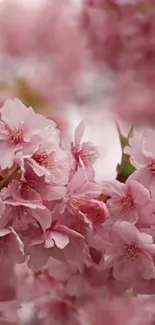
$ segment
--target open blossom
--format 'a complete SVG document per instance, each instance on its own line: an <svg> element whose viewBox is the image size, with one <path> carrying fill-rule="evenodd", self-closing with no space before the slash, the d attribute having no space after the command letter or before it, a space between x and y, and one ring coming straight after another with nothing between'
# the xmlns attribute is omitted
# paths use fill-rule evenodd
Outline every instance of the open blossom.
<svg viewBox="0 0 155 325"><path fill-rule="evenodd" d="M155 278L155 269L154 265L155 247L152 236L145 233L141 232L132 224L126 221L116 222L112 227L110 237L111 243L111 247L107 251L105 255L105 267L113 267L113 274L116 279L126 281L132 280L136 280L141 277L147 279Z"/></svg>
<svg viewBox="0 0 155 325"><path fill-rule="evenodd" d="M44 206L40 199L40 197L37 193L32 190L28 190L25 186L22 187L20 183L14 180L7 189L3 189L0 196L3 204L1 211L0 225L11 225L14 229L18 231L23 228L29 224L34 224L32 223L38 222L42 229L47 229L51 226L52 218L50 211Z"/></svg>
<svg viewBox="0 0 155 325"><path fill-rule="evenodd" d="M56 185L51 182L49 182L47 183L44 176L38 176L34 171L29 161L25 161L24 170L25 168L22 178L22 185L27 187L29 191L29 189L33 190L41 196L39 197L43 200L58 200L62 198L66 193L66 187L60 184Z"/></svg>
<svg viewBox="0 0 155 325"><path fill-rule="evenodd" d="M129 177L125 184L118 181L103 182L103 192L110 197L107 202L107 205L109 209L111 217L117 220L125 220L131 222L138 222L136 221L147 223L152 223L154 220L154 216L153 212L155 211L155 207L151 199L150 192L143 185L133 179Z"/></svg>
<svg viewBox="0 0 155 325"><path fill-rule="evenodd" d="M0 131L0 141L1 139L0 148L1 152L0 163L0 167L3 169L12 167L17 152L22 151L29 152L36 144L36 140L35 136L40 132L53 123L52 121L46 119L45 117L38 114L35 114L32 108L28 108L17 99L12 100L14 101L9 100L5 102L4 106L1 108Z"/></svg>
<svg viewBox="0 0 155 325"><path fill-rule="evenodd" d="M52 126L47 128L42 132L38 136L38 146L33 149L31 153L22 157L24 164L24 160L29 161L29 164L34 171L39 177L44 176L46 182L51 182L54 184L67 185L70 168L70 156L60 145L60 136L58 130Z"/></svg>
<svg viewBox="0 0 155 325"><path fill-rule="evenodd" d="M142 135L131 138L128 146L125 150L136 170L122 183L116 180L97 183L95 179L95 171L93 167L96 157L96 149L92 144L85 147L81 142L85 124L80 123L75 132L75 143L70 143L66 147L61 135L54 122L50 121L27 108L17 100L4 104L1 112L0 133L4 135L0 143L7 147L6 153L13 152L11 157L12 165L4 164L5 169L0 169L0 324L28 324L61 325L115 325L120 324L153 325L155 321L154 303L155 295L155 222L154 141L155 133L153 129L145 130ZM16 128L22 124L23 130L23 139L21 143L7 145L9 129L5 126ZM0 160L5 161L5 151ZM20 114L14 116L13 109ZM12 151L7 151L11 145ZM27 122L27 113L30 118Z"/></svg>
<svg viewBox="0 0 155 325"><path fill-rule="evenodd" d="M75 143L72 143L72 153L75 160L75 166L76 170L78 167L84 167L87 169L92 168L97 159L99 155L97 149L97 147L90 142L85 142L81 143L82 138L84 134L85 126L84 122L81 122L77 127L75 131Z"/></svg>
<svg viewBox="0 0 155 325"><path fill-rule="evenodd" d="M136 167L136 171L133 174L134 179L143 184L144 184L144 186L148 188L152 187L153 188L155 184L155 152L154 147L155 131L152 129L146 129L141 133L143 134L134 134L133 137L129 139L129 146L125 147L124 152L130 156L130 160L132 164Z"/></svg>
<svg viewBox="0 0 155 325"><path fill-rule="evenodd" d="M24 248L26 253L29 257L29 265L32 269L37 271L45 265L51 256L55 256L58 260L59 258L73 260L80 256L83 248L83 237L78 233L64 226L57 225L51 226L45 233L36 225L31 224L25 229L19 231L19 235L22 240L24 244Z"/></svg>
<svg viewBox="0 0 155 325"><path fill-rule="evenodd" d="M67 192L65 196L63 198L61 203L57 204L57 208L60 213L64 213L66 209L73 214L79 211L80 210L80 206L85 200L100 196L101 190L101 186L93 181L89 181L87 178L87 175L84 169L80 168L73 176L68 184L67 188Z"/></svg>

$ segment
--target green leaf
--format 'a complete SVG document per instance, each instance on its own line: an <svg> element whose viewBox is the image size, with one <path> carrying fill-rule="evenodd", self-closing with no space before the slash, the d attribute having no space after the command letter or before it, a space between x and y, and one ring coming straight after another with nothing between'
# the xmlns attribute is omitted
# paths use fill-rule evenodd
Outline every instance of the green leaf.
<svg viewBox="0 0 155 325"><path fill-rule="evenodd" d="M124 153L123 151L124 147L128 145L130 137L132 136L133 132L133 127L131 127L127 136L128 137L124 137L121 132L119 125L116 123L117 128L119 137L122 150L122 154L121 163L117 165L117 179L123 181L124 183L126 179L133 173L135 169L133 165L130 162L129 156Z"/></svg>

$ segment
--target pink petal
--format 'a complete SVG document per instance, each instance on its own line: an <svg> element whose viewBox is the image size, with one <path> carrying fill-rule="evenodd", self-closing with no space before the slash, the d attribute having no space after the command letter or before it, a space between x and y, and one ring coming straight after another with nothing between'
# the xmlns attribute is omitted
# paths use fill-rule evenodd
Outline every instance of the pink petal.
<svg viewBox="0 0 155 325"><path fill-rule="evenodd" d="M76 145L80 145L81 140L83 136L85 129L85 124L82 120L77 127L75 131L75 143Z"/></svg>
<svg viewBox="0 0 155 325"><path fill-rule="evenodd" d="M1 169L11 168L13 164L14 160L15 151L15 147L5 143L0 143L0 165Z"/></svg>
<svg viewBox="0 0 155 325"><path fill-rule="evenodd" d="M0 237L2 237L7 235L11 233L11 230L5 229L0 229Z"/></svg>
<svg viewBox="0 0 155 325"><path fill-rule="evenodd" d="M82 292L83 291L84 283L83 277L80 273L78 274L72 275L69 280L67 284L66 289L67 293L71 296L75 296Z"/></svg>
<svg viewBox="0 0 155 325"><path fill-rule="evenodd" d="M64 186L57 186L50 184L45 183L45 185L38 189L38 191L40 195L43 200L51 201L51 200L53 201L62 199L66 194L66 187Z"/></svg>
<svg viewBox="0 0 155 325"><path fill-rule="evenodd" d="M56 224L55 229L65 234L67 234L67 236L72 237L79 238L83 239L83 236L79 233L63 225L57 225Z"/></svg>
<svg viewBox="0 0 155 325"><path fill-rule="evenodd" d="M78 191L85 182L86 180L86 174L84 169L82 168L80 168L74 175L71 180L69 184L68 185L67 190L68 188L68 192L76 192L77 189Z"/></svg>
<svg viewBox="0 0 155 325"><path fill-rule="evenodd" d="M31 210L32 216L35 220L37 220L40 225L44 231L45 230L47 229L51 226L52 218L50 211L45 207L42 209L33 209Z"/></svg>
<svg viewBox="0 0 155 325"><path fill-rule="evenodd" d="M21 122L25 120L28 114L28 110L27 108L19 99L15 98L14 100L7 100L4 105L1 109L2 119L10 128L18 128L21 123Z"/></svg>
<svg viewBox="0 0 155 325"><path fill-rule="evenodd" d="M132 224L128 222L124 221L120 222L118 222L114 224L113 228L116 232L121 238L126 243L130 245L131 244L136 243L137 233L138 235L138 229Z"/></svg>
<svg viewBox="0 0 155 325"><path fill-rule="evenodd" d="M51 254L50 249L47 249L45 248L41 245L37 245L35 246L31 246L29 253L30 253L30 258L28 262L28 266L34 271L38 271L44 266L45 266Z"/></svg>
<svg viewBox="0 0 155 325"><path fill-rule="evenodd" d="M98 197L101 193L101 185L94 182L86 182L86 183L82 185L77 193L85 194L88 198L93 198Z"/></svg>
<svg viewBox="0 0 155 325"><path fill-rule="evenodd" d="M134 199L134 201L137 205L141 206L145 205L144 206L150 201L150 195L149 191L145 188L144 187L144 186L137 182L133 180L130 182L128 182L128 184L130 187L132 195Z"/></svg>
<svg viewBox="0 0 155 325"><path fill-rule="evenodd" d="M61 249L65 248L68 244L69 243L69 239L67 235L60 232L55 231L51 231L51 235L53 240L54 240L56 246Z"/></svg>
<svg viewBox="0 0 155 325"><path fill-rule="evenodd" d="M138 245L139 247L143 247L143 245L148 245L153 243L153 237L146 233L140 232L138 234L137 232L137 237Z"/></svg>
<svg viewBox="0 0 155 325"><path fill-rule="evenodd" d="M142 168L138 169L131 174L130 179L134 180L138 182L144 186L146 188L150 188L150 187L153 177L150 171L147 167Z"/></svg>
<svg viewBox="0 0 155 325"><path fill-rule="evenodd" d="M11 232L10 237L10 243L8 248L8 252L11 259L13 259L15 263L23 263L25 259L24 254L24 246L21 240L18 235L13 229L14 228L10 228Z"/></svg>
<svg viewBox="0 0 155 325"><path fill-rule="evenodd" d="M112 196L115 194L116 195L123 195L124 191L124 184L123 184L118 181L108 181L104 182L106 181L102 182L102 192L107 195L111 197Z"/></svg>

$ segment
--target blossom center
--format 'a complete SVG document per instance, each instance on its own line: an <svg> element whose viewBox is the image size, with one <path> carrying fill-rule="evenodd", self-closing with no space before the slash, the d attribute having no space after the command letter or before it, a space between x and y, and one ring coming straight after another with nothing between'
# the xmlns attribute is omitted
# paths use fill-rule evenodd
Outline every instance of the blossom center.
<svg viewBox="0 0 155 325"><path fill-rule="evenodd" d="M125 251L124 255L125 257L133 259L133 260L137 258L139 254L139 248L135 245L127 245L129 244L125 245Z"/></svg>
<svg viewBox="0 0 155 325"><path fill-rule="evenodd" d="M5 126L6 129L8 133L7 136L9 144L17 145L23 143L23 131L22 127L17 128L19 129L14 128L12 129L7 126Z"/></svg>
<svg viewBox="0 0 155 325"><path fill-rule="evenodd" d="M155 160L151 160L148 164L148 167L152 173L153 174L155 174Z"/></svg>
<svg viewBox="0 0 155 325"><path fill-rule="evenodd" d="M103 222L103 220L104 220L106 216L105 217L105 213L103 209L96 205L92 206L90 209L90 213L92 217L93 215L93 221L99 222Z"/></svg>
<svg viewBox="0 0 155 325"><path fill-rule="evenodd" d="M126 193L128 194L126 196L121 198L121 204L123 205L123 209L125 210L129 210L129 209L133 208L134 204L134 203L133 199L130 193Z"/></svg>
<svg viewBox="0 0 155 325"><path fill-rule="evenodd" d="M49 158L48 154L44 151L39 151L35 153L34 153L32 157L39 165L44 167L47 168L48 166L48 162Z"/></svg>
<svg viewBox="0 0 155 325"><path fill-rule="evenodd" d="M85 203L85 199L81 197L82 198L74 196L69 196L68 201L68 206L70 211L71 208L71 211L78 212L79 212L80 208L81 205Z"/></svg>

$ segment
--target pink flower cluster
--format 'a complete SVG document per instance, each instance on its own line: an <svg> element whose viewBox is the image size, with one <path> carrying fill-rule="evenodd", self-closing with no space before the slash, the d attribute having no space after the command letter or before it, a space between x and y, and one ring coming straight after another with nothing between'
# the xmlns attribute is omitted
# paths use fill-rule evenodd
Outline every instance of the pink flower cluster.
<svg viewBox="0 0 155 325"><path fill-rule="evenodd" d="M152 325L155 320L154 304L155 298L155 159L154 144L155 132L151 130L146 130L139 139L135 134L130 140L129 146L125 148L125 152L130 155L130 159L136 170L123 184L117 181L96 183L95 178L95 172L94 165L98 156L97 148L90 142L82 142L85 127L82 121L75 130L75 140L68 142L60 140L60 133L53 121L35 113L31 107L27 108L17 99L6 101L0 112L0 254L0 324L23 325L27 324L60 325L103 325L131 324L138 325ZM102 200L103 194L106 199Z"/></svg>
<svg viewBox="0 0 155 325"><path fill-rule="evenodd" d="M53 102L60 104L61 100L65 98L70 99L76 95L79 83L79 79L86 67L85 47L83 35L78 27L78 15L75 11L74 6L74 1L70 0L48 0L38 1L35 6L21 3L17 0L13 1L8 0L0 2L0 66L3 72L3 77L9 74L10 78L6 82L6 100L8 94L13 93L13 97L16 96L22 98L19 80L26 81L30 90L30 95L37 92L37 96L41 97L49 103Z"/></svg>
<svg viewBox="0 0 155 325"><path fill-rule="evenodd" d="M150 0L143 1L139 0L84 0L84 16L83 18L86 28L88 28L90 43L95 54L99 58L110 67L119 71L132 69L133 70L143 70L146 74L149 72L153 74L152 68L155 62L155 46L154 42L155 30L155 19L154 21L155 14L154 1Z"/></svg>
<svg viewBox="0 0 155 325"><path fill-rule="evenodd" d="M155 10L154 1L150 0L84 0L84 6L82 19L82 23L88 39L88 45L95 58L95 62L103 63L106 67L111 69L115 73L116 79L116 91L114 94L114 101L113 105L116 112L123 119L130 122L137 121L144 121L154 122L155 117L154 102L155 78L154 70L155 60Z"/></svg>

